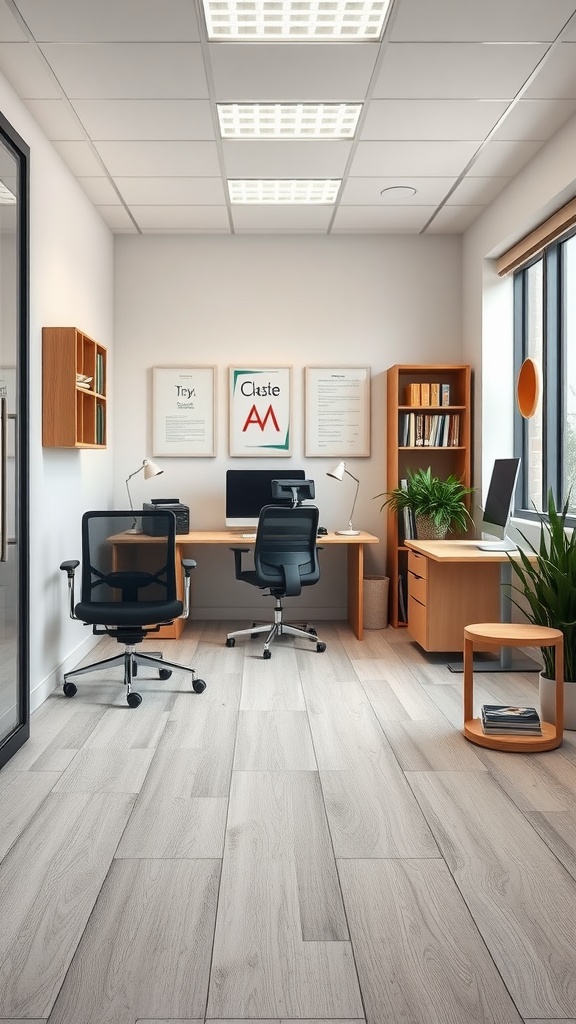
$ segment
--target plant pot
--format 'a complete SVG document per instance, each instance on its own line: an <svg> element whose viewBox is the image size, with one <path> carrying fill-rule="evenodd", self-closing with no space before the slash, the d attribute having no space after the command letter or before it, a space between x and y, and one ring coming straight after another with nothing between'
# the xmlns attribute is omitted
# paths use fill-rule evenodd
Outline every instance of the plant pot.
<svg viewBox="0 0 576 1024"><path fill-rule="evenodd" d="M417 539L422 540L444 540L448 531L448 526L438 526L432 517L418 514L415 518Z"/></svg>
<svg viewBox="0 0 576 1024"><path fill-rule="evenodd" d="M556 718L555 709L555 681L540 673L539 680L539 695L541 719L555 725ZM564 682L564 730L576 730L576 682Z"/></svg>

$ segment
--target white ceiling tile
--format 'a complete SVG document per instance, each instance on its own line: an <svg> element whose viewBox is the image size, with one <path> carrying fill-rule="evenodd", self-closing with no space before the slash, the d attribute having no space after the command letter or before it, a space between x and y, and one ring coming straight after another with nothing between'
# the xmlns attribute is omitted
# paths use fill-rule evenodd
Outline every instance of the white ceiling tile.
<svg viewBox="0 0 576 1024"><path fill-rule="evenodd" d="M312 207L300 206L269 207L259 206L235 206L232 209L234 229L237 233L267 233L280 231L286 233L326 233L328 229L334 210L334 206L316 206Z"/></svg>
<svg viewBox="0 0 576 1024"><path fill-rule="evenodd" d="M208 142L196 142L174 141L168 142L144 141L142 142L100 142L95 145L111 176L126 176L131 177L142 176L144 170L148 176L175 177L197 175L205 177L216 177L221 174L216 144Z"/></svg>
<svg viewBox="0 0 576 1024"><path fill-rule="evenodd" d="M71 141L53 141L53 146L57 150L68 167L75 176L101 176L103 169L102 165L89 143L85 142Z"/></svg>
<svg viewBox="0 0 576 1024"><path fill-rule="evenodd" d="M46 135L51 140L86 141L86 135L77 117L67 101L63 99L42 100L36 99L28 99L26 104Z"/></svg>
<svg viewBox="0 0 576 1024"><path fill-rule="evenodd" d="M42 4L35 0L17 0L18 7L34 36L38 41L97 42L120 40L125 41L195 41L199 39L197 19L194 4L188 0L163 0L160 4L155 0L100 0L96 3L83 3L79 0L43 0Z"/></svg>
<svg viewBox="0 0 576 1024"><path fill-rule="evenodd" d="M361 140L483 140L507 108L507 103L502 101L466 100L435 100L415 99L411 100L390 99L386 100L372 100L361 133Z"/></svg>
<svg viewBox="0 0 576 1024"><path fill-rule="evenodd" d="M478 3L467 3L462 0L436 0L432 3L424 3L420 0L402 0L395 19L391 36L392 40L453 42L468 41L552 41L575 9L573 0L555 0L547 3L539 0L484 0Z"/></svg>
<svg viewBox="0 0 576 1024"><path fill-rule="evenodd" d="M564 42L554 50L543 64L534 81L527 89L523 96L524 99L552 99L559 98L572 99L576 98L576 41L574 42Z"/></svg>
<svg viewBox="0 0 576 1024"><path fill-rule="evenodd" d="M401 233L419 233L435 210L436 206L404 207L347 206L338 208L331 233L344 232L380 233L384 232Z"/></svg>
<svg viewBox="0 0 576 1024"><path fill-rule="evenodd" d="M61 92L37 48L32 43L8 43L0 42L0 68L21 99L37 98L56 99L61 97Z"/></svg>
<svg viewBox="0 0 576 1024"><path fill-rule="evenodd" d="M447 204L463 206L468 205L487 205L493 201L507 185L512 180L508 177L466 177L459 184L449 198Z"/></svg>
<svg viewBox="0 0 576 1024"><path fill-rule="evenodd" d="M26 41L27 37L20 24L10 9L2 2L0 5L0 39L6 42L21 42Z"/></svg>
<svg viewBox="0 0 576 1024"><path fill-rule="evenodd" d="M205 204L209 206L226 204L226 195L222 179L214 177L117 177L113 180L127 205L178 205L195 206Z"/></svg>
<svg viewBox="0 0 576 1024"><path fill-rule="evenodd" d="M513 99L545 52L546 47L541 44L504 45L468 43L391 43L387 49L373 92L373 98Z"/></svg>
<svg viewBox="0 0 576 1024"><path fill-rule="evenodd" d="M42 49L54 70L66 94L72 99L104 98L109 99L176 98L208 98L208 90L200 43L119 43L65 44L42 44Z"/></svg>
<svg viewBox="0 0 576 1024"><path fill-rule="evenodd" d="M211 43L209 49L216 102L283 101L363 101L369 85L379 49L376 43L300 44L275 44L268 46L261 44Z"/></svg>
<svg viewBox="0 0 576 1024"><path fill-rule="evenodd" d="M485 210L485 206L444 206L437 214L432 222L426 230L426 234L437 234L454 233L459 234L465 231Z"/></svg>
<svg viewBox="0 0 576 1024"><path fill-rule="evenodd" d="M576 99L573 100L521 100L513 108L493 136L494 141L548 140L576 111Z"/></svg>
<svg viewBox="0 0 576 1024"><path fill-rule="evenodd" d="M352 144L344 141L231 141L222 143L226 176L233 178L328 178L341 177L344 172Z"/></svg>
<svg viewBox="0 0 576 1024"><path fill-rule="evenodd" d="M350 177L345 184L341 199L341 205L365 205L388 206L436 205L442 201L456 180L454 177L415 177L397 177L390 178L380 177ZM394 188L412 187L417 189L416 195L408 201L400 195L395 195ZM392 190L380 195L384 189Z"/></svg>
<svg viewBox="0 0 576 1024"><path fill-rule="evenodd" d="M209 100L147 100L73 100L73 106L91 138L95 141L168 140L189 140L214 141L215 133Z"/></svg>
<svg viewBox="0 0 576 1024"><path fill-rule="evenodd" d="M79 176L78 181L84 191L93 204L97 206L102 206L106 205L115 206L121 206L121 200L109 179L103 176L98 177L92 176Z"/></svg>
<svg viewBox="0 0 576 1024"><path fill-rule="evenodd" d="M542 146L542 142L531 141L527 142L488 142L468 172L470 177L502 176L507 177L513 177L521 170Z"/></svg>
<svg viewBox="0 0 576 1024"><path fill-rule="evenodd" d="M182 231L200 231L215 230L219 232L229 232L230 228L227 210L225 206L138 206L130 207L131 213L142 231L150 230L171 232L175 230Z"/></svg>
<svg viewBox="0 0 576 1024"><path fill-rule="evenodd" d="M405 177L418 176L445 176L458 177L478 148L478 143L470 142L436 142L414 141L391 142L359 142L353 160L350 173L355 176L375 176L382 175L388 177L397 175Z"/></svg>
<svg viewBox="0 0 576 1024"><path fill-rule="evenodd" d="M563 35L563 40L569 42L576 42L576 17L573 17L570 24Z"/></svg>
<svg viewBox="0 0 576 1024"><path fill-rule="evenodd" d="M126 233L137 234L137 229L124 207L120 206L99 205L95 208L100 214L105 222L111 229L115 233Z"/></svg>

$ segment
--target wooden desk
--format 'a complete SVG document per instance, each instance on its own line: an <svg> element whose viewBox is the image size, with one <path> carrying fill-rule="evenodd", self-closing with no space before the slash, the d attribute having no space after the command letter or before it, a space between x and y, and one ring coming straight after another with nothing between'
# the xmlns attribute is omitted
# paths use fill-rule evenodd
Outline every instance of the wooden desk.
<svg viewBox="0 0 576 1024"><path fill-rule="evenodd" d="M347 598L348 620L357 638L363 640L363 599L364 545L379 543L379 537L362 531L356 536L342 536L331 532L318 538L319 548L345 546L347 550ZM196 557L196 547L208 545L251 547L254 543L254 538L247 538L233 531L219 531L200 530L176 535L176 563L179 588L181 584L180 562L183 557ZM110 538L113 545L113 563L115 569L134 568L138 560L142 560L146 547L157 542L156 538L142 534L118 534ZM155 636L167 639L179 638L184 627L184 620L176 620L172 625L163 627ZM231 563L230 570L232 579L233 568Z"/></svg>
<svg viewBox="0 0 576 1024"><path fill-rule="evenodd" d="M487 551L477 548L477 541L467 540L425 541L407 540L408 556L408 629L412 637L427 651L462 651L464 629L469 623L511 621L510 585L512 578L512 572L507 552L503 551ZM510 648L502 648L499 662L475 663L475 671L540 671L540 666L532 659L512 660ZM463 665L448 666L455 671L462 671Z"/></svg>

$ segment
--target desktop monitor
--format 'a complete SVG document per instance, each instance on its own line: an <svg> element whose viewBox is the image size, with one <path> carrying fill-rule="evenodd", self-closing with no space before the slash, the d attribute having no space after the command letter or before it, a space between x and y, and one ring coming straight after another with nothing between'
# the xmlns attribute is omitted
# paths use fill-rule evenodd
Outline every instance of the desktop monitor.
<svg viewBox="0 0 576 1024"><path fill-rule="evenodd" d="M227 470L226 477L225 525L232 528L257 527L260 510L264 505L271 504L292 506L292 498L276 499L272 497L272 480L306 480L304 470L284 469L264 469L262 470Z"/></svg>
<svg viewBox="0 0 576 1024"><path fill-rule="evenodd" d="M520 458L495 459L481 525L482 532L500 539L493 541L484 541L477 544L478 548L485 550L514 550L517 546L506 537L520 465Z"/></svg>

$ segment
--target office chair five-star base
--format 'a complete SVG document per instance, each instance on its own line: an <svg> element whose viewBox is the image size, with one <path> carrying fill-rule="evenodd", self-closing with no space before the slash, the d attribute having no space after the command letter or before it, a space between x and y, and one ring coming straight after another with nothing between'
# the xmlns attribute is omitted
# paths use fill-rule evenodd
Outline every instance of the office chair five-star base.
<svg viewBox="0 0 576 1024"><path fill-rule="evenodd" d="M277 596L274 611L274 624L254 625L250 628L236 631L227 634L226 647L234 647L236 638L249 636L255 638L263 634L268 634L265 641L262 657L266 660L271 658L270 646L275 639L283 635L288 635L302 638L316 644L316 649L320 654L326 650L326 644L318 639L316 629L305 629L283 622L283 608L280 598Z"/></svg>
<svg viewBox="0 0 576 1024"><path fill-rule="evenodd" d="M66 697L72 698L77 692L77 686L69 679L91 672L99 671L121 665L124 667L124 683L126 690L126 700L129 707L134 708L138 707L142 701L142 696L132 688L134 679L138 673L138 666L151 666L158 671L158 675L139 677L144 678L166 680L172 675L172 670L185 671L190 673L192 677L192 689L199 694L205 690L206 684L204 680L198 678L194 669L183 665L166 661L161 652L152 652L145 654L136 651L135 645L127 644L123 653L113 657L64 673L63 692Z"/></svg>

